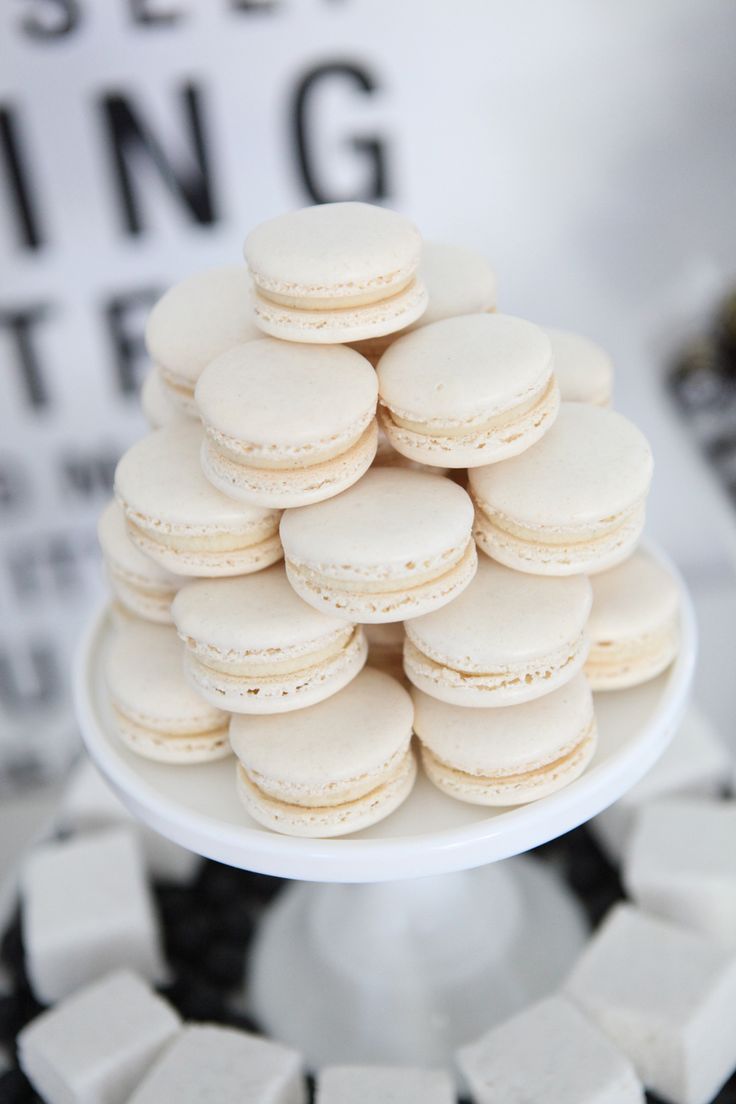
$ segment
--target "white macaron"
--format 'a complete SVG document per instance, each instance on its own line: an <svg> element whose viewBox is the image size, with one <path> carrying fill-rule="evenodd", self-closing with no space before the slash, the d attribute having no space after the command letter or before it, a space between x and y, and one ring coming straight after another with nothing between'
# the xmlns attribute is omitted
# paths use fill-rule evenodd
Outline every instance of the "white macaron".
<svg viewBox="0 0 736 1104"><path fill-rule="evenodd" d="M494 709L467 709L442 702L417 690L412 691L415 708L415 731L421 742L424 767L431 781L444 792L462 801L480 805L501 806L521 804L547 796L563 787L580 775L592 758L597 743L597 731L591 691L583 674L578 674L569 683L550 694L527 703Z"/></svg>
<svg viewBox="0 0 736 1104"><path fill-rule="evenodd" d="M623 563L592 578L593 604L588 628L591 646L585 670L593 690L619 689L637 685L657 676L669 666L677 654L680 641L680 597L677 582L669 570L643 550L639 550Z"/></svg>
<svg viewBox="0 0 736 1104"><path fill-rule="evenodd" d="M123 510L119 503L113 500L105 508L98 521L98 536L110 585L115 597L125 611L145 620L172 625L171 604L177 591L185 580L167 570L140 550L129 537Z"/></svg>
<svg viewBox="0 0 736 1104"><path fill-rule="evenodd" d="M451 704L480 708L505 706L536 699L562 686L580 672L589 650L585 630L592 603L591 584L586 576L551 578L515 572L481 555L474 579L457 599L438 610L405 623L404 667L410 682L428 694Z"/></svg>
<svg viewBox="0 0 736 1104"><path fill-rule="evenodd" d="M394 468L373 468L352 487L339 496L314 505L285 511L281 525L287 574L293 587L308 604L347 619L368 623L402 621L440 607L457 596L472 579L478 562L470 532L472 524L472 504L466 492L450 480L434 475Z"/></svg>
<svg viewBox="0 0 736 1104"><path fill-rule="evenodd" d="M653 471L652 453L645 437L635 425L618 413L592 405L564 402L553 426L537 444L520 455L500 463L471 469L468 488L476 504L475 538L480 548L489 556L514 569L535 574L565 575L583 573L593 574L619 564L633 552L643 530L646 500Z"/></svg>
<svg viewBox="0 0 736 1104"><path fill-rule="evenodd" d="M194 390L198 378L207 363L232 346L259 336L253 313L252 281L244 265L231 265L207 269L176 283L157 301L148 318L145 335L147 349L170 398L183 412L196 417Z"/></svg>
<svg viewBox="0 0 736 1104"><path fill-rule="evenodd" d="M613 365L607 353L590 339L565 331L546 327L545 331L551 342L554 360L554 368L563 401L583 402L606 407L611 404L613 381Z"/></svg>
<svg viewBox="0 0 736 1104"><path fill-rule="evenodd" d="M351 342L398 330L417 319L427 307L427 293L417 276L422 240L414 225L399 213L364 203L346 202L312 206L271 219L255 228L245 241L244 254L256 288L254 307L257 325L266 333L284 340L322 344Z"/></svg>
<svg viewBox="0 0 736 1104"><path fill-rule="evenodd" d="M183 648L173 628L132 621L118 630L105 657L105 673L116 729L123 742L136 754L165 763L186 765L220 759L230 754L228 739L228 714L208 703L189 686L183 672Z"/></svg>
<svg viewBox="0 0 736 1104"><path fill-rule="evenodd" d="M317 703L343 688L362 669L367 657L367 645L361 627L325 612L318 612L301 600L288 583L283 568L279 564L266 571L239 578L194 581L181 589L171 611L178 631L186 647L186 669L191 682L207 700L234 712L261 714L290 711Z"/></svg>
<svg viewBox="0 0 736 1104"><path fill-rule="evenodd" d="M377 432L376 420L377 384L374 370L366 359L345 346L306 345L266 338L235 347L212 362L202 373L196 388L196 402L206 431L201 461L205 475L216 487L234 498L261 506L282 508L306 505L334 496L356 482L370 466L376 452Z"/></svg>
<svg viewBox="0 0 736 1104"><path fill-rule="evenodd" d="M552 368L552 353L549 339L539 327L521 319L494 313L484 313L446 319L420 328L394 342L377 363L380 423L393 447L408 458L426 464L454 468L477 467L515 456L537 442L552 426L559 407L559 394Z"/></svg>
<svg viewBox="0 0 736 1104"><path fill-rule="evenodd" d="M115 494L124 511L129 535L138 548L174 574L197 576L220 576L239 575L263 569L281 558L282 551L278 533L280 512L235 501L214 487L204 476L200 462L203 433L201 424L181 419L154 432L131 447L120 460L115 473Z"/></svg>
<svg viewBox="0 0 736 1104"><path fill-rule="evenodd" d="M298 713L266 717L238 716L231 719L230 742L239 762L237 781L239 795L254 820L275 831L296 836L321 837L337 836L361 830L385 818L407 798L416 778L416 763L411 747L413 710L410 695L398 682L381 672L367 668L337 695Z"/></svg>

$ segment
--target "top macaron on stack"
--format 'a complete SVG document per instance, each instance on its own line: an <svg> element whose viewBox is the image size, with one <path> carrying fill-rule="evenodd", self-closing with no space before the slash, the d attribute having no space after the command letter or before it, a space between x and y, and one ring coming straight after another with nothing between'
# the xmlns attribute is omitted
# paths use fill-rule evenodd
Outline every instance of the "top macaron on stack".
<svg viewBox="0 0 736 1104"><path fill-rule="evenodd" d="M146 337L154 367L144 387L144 409L155 430L123 455L115 476L116 501L102 516L100 534L123 642L109 652L106 673L119 736L137 753L172 763L198 762L236 752L238 792L251 815L264 826L297 835L339 835L368 826L397 808L411 790L417 770L411 734L418 736L426 773L439 788L461 800L490 805L515 804L548 794L579 775L594 754L596 731L591 689L584 673L595 626L590 672L596 688L628 686L662 672L677 650L677 589L660 564L636 551L653 464L646 439L629 421L609 409L612 371L607 356L589 341L496 312L496 278L481 256L463 248L423 243L416 228L399 214L357 202L311 207L264 222L245 239L245 266L209 270L172 287L151 312ZM633 588L632 617L615 616L618 591ZM160 696L154 690L163 645L169 658L179 648L180 668L167 657ZM402 649L405 683L394 679ZM130 690L138 678L142 688L137 708ZM230 714L230 746L221 737Z"/></svg>

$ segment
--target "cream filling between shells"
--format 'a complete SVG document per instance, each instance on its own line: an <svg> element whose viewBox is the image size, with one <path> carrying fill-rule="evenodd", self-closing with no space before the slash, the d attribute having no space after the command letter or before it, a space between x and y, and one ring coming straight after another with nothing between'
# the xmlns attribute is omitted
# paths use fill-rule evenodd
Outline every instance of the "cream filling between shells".
<svg viewBox="0 0 736 1104"><path fill-rule="evenodd" d="M480 770L473 772L460 769L448 763L435 753L425 744L421 745L423 756L431 773L434 766L435 774L458 790L476 789L480 792L489 788L512 789L544 784L549 780L550 776L564 772L566 768L571 767L597 737L597 727L594 715L576 741L557 755L539 766L527 771L502 771L492 774L483 774Z"/></svg>
<svg viewBox="0 0 736 1104"><path fill-rule="evenodd" d="M304 645L285 648L255 649L243 651L232 649L225 650L183 634L179 634L188 651L200 663L213 670L227 674L256 678L296 673L333 659L348 649L361 635L361 628L353 624L348 624L335 631L332 638L321 642L311 641Z"/></svg>
<svg viewBox="0 0 736 1104"><path fill-rule="evenodd" d="M459 441L468 440L504 428L538 408L546 407L557 390L557 384L553 374L528 390L526 394L519 396L501 410L473 418L450 420L435 419L419 420L406 411L400 411L381 398L380 405L381 414L391 428L391 424L421 436L444 437Z"/></svg>
<svg viewBox="0 0 736 1104"><path fill-rule="evenodd" d="M405 745L384 766L382 775L378 771L344 782L329 783L315 794L311 802L307 800L306 792L301 793L299 801L285 799L277 794L284 784L273 781L267 782L269 789L263 787L264 777L251 771L240 761L239 766L241 780L247 783L265 801L296 812L326 810L333 812L359 801L364 802L380 795L381 791L398 781L411 770L413 763L413 754L409 745ZM288 788L291 796L293 785ZM256 776L261 780L261 784L255 780ZM366 781L362 785L361 778Z"/></svg>
<svg viewBox="0 0 736 1104"><path fill-rule="evenodd" d="M183 405L196 410L194 396L196 380L191 380L157 364L163 382L169 393Z"/></svg>
<svg viewBox="0 0 736 1104"><path fill-rule="evenodd" d="M139 592L143 596L153 601L164 603L172 601L178 589L174 581L170 586L160 583L153 583L143 577L120 568L108 561L106 565L108 576L112 586L121 586L129 591Z"/></svg>
<svg viewBox="0 0 736 1104"><path fill-rule="evenodd" d="M133 725L152 737L157 735L166 741L182 740L194 738L203 739L215 738L219 732L227 732L229 720L228 714L212 708L206 715L198 717L167 717L165 720L142 712L125 704L118 699L112 698L112 708L117 718Z"/></svg>
<svg viewBox="0 0 736 1104"><path fill-rule="evenodd" d="M376 411L372 408L341 431L320 440L290 445L283 443L257 443L237 439L219 430L210 424L205 423L205 432L211 448L239 465L260 470L274 471L319 465L341 455L355 446L372 426Z"/></svg>
<svg viewBox="0 0 736 1104"><path fill-rule="evenodd" d="M606 536L638 520L643 513L645 502L645 495L638 499L630 506L614 514L576 524L561 525L521 523L483 501L471 491L471 496L476 507L476 523L486 523L490 529L525 543L566 546L577 544L584 544Z"/></svg>
<svg viewBox="0 0 736 1104"><path fill-rule="evenodd" d="M356 307L382 301L405 290L416 278L418 259L414 263L365 280L338 282L328 285L306 285L278 280L252 272L253 278L259 294L264 298L276 304L300 310L326 310Z"/></svg>
<svg viewBox="0 0 736 1104"><path fill-rule="evenodd" d="M316 567L287 555L288 568L309 586L327 585L332 589L353 592L357 590L366 593L390 593L437 579L461 562L467 555L473 538L459 545L455 545L434 556L383 567L376 565L349 565L327 564Z"/></svg>
<svg viewBox="0 0 736 1104"><path fill-rule="evenodd" d="M272 800L302 807L330 807L347 803L360 799L400 775L405 768L407 758L410 754L410 736L383 764L360 775L344 779L329 781L321 785L316 793L314 784L291 782L271 778L241 762L243 768L252 784Z"/></svg>
<svg viewBox="0 0 736 1104"><path fill-rule="evenodd" d="M234 521L232 528L214 524L210 527L193 525L189 526L170 525L167 530L142 515L126 511L128 531L135 542L136 537L149 540L175 551L208 552L213 551L231 552L253 547L278 535L279 515L275 514L258 523L251 523L240 528Z"/></svg>
<svg viewBox="0 0 736 1104"><path fill-rule="evenodd" d="M679 644L679 617L675 616L660 628L652 632L616 642L600 640L592 642L585 668L586 673L594 680L616 677L630 669L648 671L655 669L664 669L672 660L677 652Z"/></svg>
<svg viewBox="0 0 736 1104"><path fill-rule="evenodd" d="M424 679L428 682L455 688L464 688L491 693L525 685L529 686L550 680L557 680L570 666L581 664L588 644L585 634L581 632L578 637L555 651L539 659L520 663L515 667L508 666L495 671L468 670L455 666L440 658L434 658L423 651L407 636L404 645L404 659L407 673Z"/></svg>

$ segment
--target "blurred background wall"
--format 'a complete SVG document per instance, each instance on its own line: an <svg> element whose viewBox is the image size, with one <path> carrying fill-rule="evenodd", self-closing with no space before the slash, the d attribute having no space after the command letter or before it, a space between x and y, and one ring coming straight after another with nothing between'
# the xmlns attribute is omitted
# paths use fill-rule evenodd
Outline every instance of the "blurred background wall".
<svg viewBox="0 0 736 1104"><path fill-rule="evenodd" d="M736 707L728 675L736 612L731 566L734 515L666 398L661 376L675 344L704 317L736 271L736 10L731 0L621 0L502 3L489 0L12 0L0 12L0 420L0 779L14 787L64 765L76 745L67 687L73 645L101 586L94 527L121 450L144 430L136 395L147 365L141 339L146 311L163 288L200 267L238 259L246 229L281 210L320 201L353 198L386 203L411 214L427 238L455 240L485 252L499 273L500 309L582 332L606 345L617 363L617 406L636 417L653 439L658 469L649 525L705 593L712 663L703 688L727 720Z"/></svg>

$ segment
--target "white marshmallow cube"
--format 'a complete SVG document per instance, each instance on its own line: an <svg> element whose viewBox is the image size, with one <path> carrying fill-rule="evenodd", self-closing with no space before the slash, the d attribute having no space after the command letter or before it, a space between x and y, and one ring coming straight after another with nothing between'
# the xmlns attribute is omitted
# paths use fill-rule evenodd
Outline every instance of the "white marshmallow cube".
<svg viewBox="0 0 736 1104"><path fill-rule="evenodd" d="M301 1055L288 1047L250 1034L215 1025L192 1025L185 1028L148 1073L127 1104L200 1104L204 1101L223 1104L306 1104L306 1094Z"/></svg>
<svg viewBox="0 0 736 1104"><path fill-rule="evenodd" d="M641 811L627 848L623 868L623 879L629 896L646 911L682 924L736 951L736 801L710 801L691 799L672 799L651 804Z"/></svg>
<svg viewBox="0 0 736 1104"><path fill-rule="evenodd" d="M49 1005L115 968L128 967L151 981L160 980L164 974L158 925L147 883L139 842L133 830L117 828L95 834L47 843L34 849L28 856L21 875L23 932L28 972L33 990L40 1001Z"/></svg>
<svg viewBox="0 0 736 1104"><path fill-rule="evenodd" d="M134 1088L165 1046L174 1038L180 1027L180 1020L174 1010L139 978L127 971L118 971L69 997L55 1008L42 1014L23 1029L18 1040L20 1064L34 1088L47 1104L125 1104Z"/></svg>
<svg viewBox="0 0 736 1104"><path fill-rule="evenodd" d="M588 825L599 844L614 864L620 862L639 810L648 802L668 795L690 795L715 796L729 785L733 766L732 758L710 723L696 707L690 707L683 720L680 728L660 758L645 776L614 804L591 820Z"/></svg>
<svg viewBox="0 0 736 1104"><path fill-rule="evenodd" d="M174 843L147 826L134 819L107 783L89 757L85 755L73 770L60 803L57 819L57 829L73 834L92 831L119 824L133 827L139 835L147 868L152 877L176 883L184 883L192 881L201 864L201 857Z"/></svg>
<svg viewBox="0 0 736 1104"><path fill-rule="evenodd" d="M646 1087L673 1104L708 1104L736 1067L736 956L694 933L659 918L649 916L630 904L616 905L586 947L567 982L566 991L633 1064Z"/></svg>
<svg viewBox="0 0 736 1104"><path fill-rule="evenodd" d="M458 1050L457 1062L469 1086L475 1104L526 1104L530 1101L542 1101L546 1104L643 1104L644 1092L641 1083L628 1059L568 999L554 995L529 1007L509 1020L491 1029L477 1041Z"/></svg>
<svg viewBox="0 0 736 1104"><path fill-rule="evenodd" d="M379 1101L396 1104L454 1104L456 1098L453 1084L448 1073L410 1067L370 1066L333 1066L322 1069L317 1083L316 1104L375 1104Z"/></svg>

